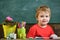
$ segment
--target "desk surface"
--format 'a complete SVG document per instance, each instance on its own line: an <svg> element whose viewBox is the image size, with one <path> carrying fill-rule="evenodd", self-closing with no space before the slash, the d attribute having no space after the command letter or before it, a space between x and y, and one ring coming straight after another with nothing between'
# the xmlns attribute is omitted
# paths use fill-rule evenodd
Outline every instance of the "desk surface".
<svg viewBox="0 0 60 40"><path fill-rule="evenodd" d="M45 39L46 40L60 40L60 39ZM21 39L11 39L14 40L23 40ZM36 40L45 40L43 39L35 39ZM0 39L3 40L8 40L6 39ZM34 40L34 39L30 39L30 40Z"/></svg>
<svg viewBox="0 0 60 40"><path fill-rule="evenodd" d="M55 39L51 39L45 38L46 39L41 38L37 38L31 39L33 38L28 39L28 38L25 40L60 40L60 37L59 37ZM9 39L12 40L23 40L21 39ZM8 39L1 38L0 40L6 40Z"/></svg>
<svg viewBox="0 0 60 40"><path fill-rule="evenodd" d="M28 40L60 40L60 39L25 39ZM21 39L10 39L13 40L23 40ZM6 39L0 39L1 40L8 40Z"/></svg>

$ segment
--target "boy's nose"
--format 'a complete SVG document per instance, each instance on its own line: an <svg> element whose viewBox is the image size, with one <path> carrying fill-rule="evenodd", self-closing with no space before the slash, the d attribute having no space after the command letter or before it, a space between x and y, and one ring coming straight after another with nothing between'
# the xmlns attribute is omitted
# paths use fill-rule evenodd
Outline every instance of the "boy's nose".
<svg viewBox="0 0 60 40"><path fill-rule="evenodd" d="M45 19L46 19L46 17L42 18Z"/></svg>

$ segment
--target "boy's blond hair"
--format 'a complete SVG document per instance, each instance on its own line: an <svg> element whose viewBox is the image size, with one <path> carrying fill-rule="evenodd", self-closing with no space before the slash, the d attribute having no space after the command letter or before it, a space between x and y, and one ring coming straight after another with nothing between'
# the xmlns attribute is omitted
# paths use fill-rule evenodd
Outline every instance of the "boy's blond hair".
<svg viewBox="0 0 60 40"><path fill-rule="evenodd" d="M50 16L51 13L50 8L46 6L42 6L40 7L36 10L36 18L38 18L38 16L41 12L42 15L42 12L48 12Z"/></svg>

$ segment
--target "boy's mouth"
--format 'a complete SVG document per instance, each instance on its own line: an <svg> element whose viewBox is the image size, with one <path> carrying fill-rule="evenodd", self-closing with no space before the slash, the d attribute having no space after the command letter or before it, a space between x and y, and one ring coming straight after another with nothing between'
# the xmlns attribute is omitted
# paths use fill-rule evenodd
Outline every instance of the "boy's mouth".
<svg viewBox="0 0 60 40"><path fill-rule="evenodd" d="M48 22L46 21L41 21L44 22Z"/></svg>

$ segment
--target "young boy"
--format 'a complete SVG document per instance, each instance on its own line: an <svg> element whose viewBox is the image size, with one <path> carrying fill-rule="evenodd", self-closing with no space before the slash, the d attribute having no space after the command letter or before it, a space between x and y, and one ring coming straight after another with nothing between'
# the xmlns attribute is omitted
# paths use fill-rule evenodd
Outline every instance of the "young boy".
<svg viewBox="0 0 60 40"><path fill-rule="evenodd" d="M27 35L27 38L34 38L38 37L47 38L51 38L49 37L53 38L56 38L57 36L54 32L50 25L48 25L49 19L50 21L51 12L49 7L45 6L42 6L38 8L36 12L36 16L37 24L33 25L30 29Z"/></svg>

